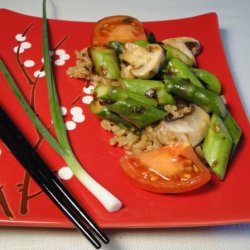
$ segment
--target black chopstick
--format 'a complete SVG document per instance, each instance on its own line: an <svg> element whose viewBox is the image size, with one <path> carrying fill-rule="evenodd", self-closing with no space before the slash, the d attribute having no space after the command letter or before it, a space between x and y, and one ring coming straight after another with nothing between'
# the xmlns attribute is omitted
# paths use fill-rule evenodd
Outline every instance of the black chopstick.
<svg viewBox="0 0 250 250"><path fill-rule="evenodd" d="M106 244L110 241L108 238L100 229L87 213L81 207L74 198L67 190L62 183L50 169L39 155L12 121L5 111L0 106L0 137L8 147L16 158L30 174L32 177L44 191L61 210L73 223L77 228L97 249L101 247L101 243L96 239L91 230Z"/></svg>

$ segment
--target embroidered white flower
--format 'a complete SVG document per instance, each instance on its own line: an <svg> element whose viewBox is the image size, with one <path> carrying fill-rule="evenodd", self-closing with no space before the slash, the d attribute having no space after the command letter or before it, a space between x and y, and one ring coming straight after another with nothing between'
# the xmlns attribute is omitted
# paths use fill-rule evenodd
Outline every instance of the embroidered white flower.
<svg viewBox="0 0 250 250"><path fill-rule="evenodd" d="M60 57L54 61L55 65L60 66L64 65L66 60L68 60L70 58L69 54L66 53L64 49L57 49L55 52L56 55Z"/></svg>
<svg viewBox="0 0 250 250"><path fill-rule="evenodd" d="M39 77L40 78L45 76L45 71L42 71L38 70L34 72L34 77Z"/></svg>
<svg viewBox="0 0 250 250"><path fill-rule="evenodd" d="M73 121L66 121L65 126L66 124L66 129L69 130L74 130L76 127L76 123Z"/></svg>
<svg viewBox="0 0 250 250"><path fill-rule="evenodd" d="M72 116L72 120L77 123L80 123L84 121L85 119L85 115L84 117L83 111L81 107L74 107L72 108L71 108L70 112Z"/></svg>
<svg viewBox="0 0 250 250"><path fill-rule="evenodd" d="M23 65L28 68L33 67L35 64L36 63L32 60L28 60L24 61Z"/></svg>
<svg viewBox="0 0 250 250"><path fill-rule="evenodd" d="M86 94L92 94L93 90L94 90L94 86L92 85L87 86L89 87L83 87L83 92Z"/></svg>
<svg viewBox="0 0 250 250"><path fill-rule="evenodd" d="M24 51L24 49L23 48L19 46L15 46L14 49L13 49L15 53L19 52L17 53L23 53Z"/></svg>
<svg viewBox="0 0 250 250"><path fill-rule="evenodd" d="M82 101L84 104L90 104L92 102L93 98L92 96L83 96Z"/></svg>
<svg viewBox="0 0 250 250"><path fill-rule="evenodd" d="M75 106L70 109L68 118L72 118L71 119L66 121L65 124L67 130L72 130L76 129L77 125L77 123L81 123L85 121L85 115L83 114L83 110L82 108L78 106ZM62 115L66 117L68 115L68 111L66 107L61 107L61 109Z"/></svg>
<svg viewBox="0 0 250 250"><path fill-rule="evenodd" d="M67 113L67 108L62 106L61 108L61 112L64 117Z"/></svg>
<svg viewBox="0 0 250 250"><path fill-rule="evenodd" d="M13 51L15 52L13 53L24 53L24 52L32 47L32 44L28 41L26 36L21 34L22 33L19 33L15 35L15 39L18 43L18 45L14 47ZM65 64L65 61L69 59L70 57L70 55L66 53L67 52L63 49L59 49L55 50L55 52L50 50L48 54L52 57L54 54L56 57L54 60L54 64L57 66L61 66ZM30 59L26 59L23 63L23 66L27 68L30 68L35 66L36 64L34 60ZM45 72L40 70L41 69L36 69L33 74L36 79L38 77L41 78L45 76ZM41 58L42 63L44 63L44 58Z"/></svg>
<svg viewBox="0 0 250 250"><path fill-rule="evenodd" d="M32 46L30 42L22 42L20 46L22 47L20 48L23 48L25 50L31 48Z"/></svg>
<svg viewBox="0 0 250 250"><path fill-rule="evenodd" d="M26 36L23 36L23 34L17 34L15 37L16 41L21 42L25 41L26 40Z"/></svg>

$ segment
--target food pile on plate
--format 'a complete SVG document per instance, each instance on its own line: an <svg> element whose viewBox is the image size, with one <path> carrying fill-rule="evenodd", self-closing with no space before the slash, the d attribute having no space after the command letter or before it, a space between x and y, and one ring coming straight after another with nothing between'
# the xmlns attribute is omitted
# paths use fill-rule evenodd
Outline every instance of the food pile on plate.
<svg viewBox="0 0 250 250"><path fill-rule="evenodd" d="M126 16L112 16L101 19L94 25L91 45L77 53L77 61L75 66L68 69L67 74L71 77L81 78L94 85L93 100L90 106L91 111L101 119L101 126L114 134L109 143L113 146L123 147L126 153L120 160L121 166L125 173L134 184L148 191L163 193L177 193L189 191L199 188L209 182L213 171L220 180L224 179L228 163L234 152L241 136L241 129L228 111L221 90L221 84L218 78L213 73L197 67L196 57L201 51L201 43L194 38L185 36L170 38L160 41L151 33L146 34L142 23L134 17Z"/></svg>

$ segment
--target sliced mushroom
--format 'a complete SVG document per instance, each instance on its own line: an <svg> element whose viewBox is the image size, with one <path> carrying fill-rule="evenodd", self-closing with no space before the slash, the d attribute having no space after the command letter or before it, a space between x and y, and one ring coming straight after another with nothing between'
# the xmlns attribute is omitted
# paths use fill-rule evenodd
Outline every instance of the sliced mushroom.
<svg viewBox="0 0 250 250"><path fill-rule="evenodd" d="M199 54L201 50L201 46L199 41L198 40L191 37L175 37L177 38L172 38L163 40L162 42L167 45L174 47L178 49L184 53L192 60L194 65L196 65L196 61L195 56Z"/></svg>
<svg viewBox="0 0 250 250"><path fill-rule="evenodd" d="M131 72L132 66L130 65L127 66L123 64L121 64L121 77L124 78L131 78L129 79L133 78L131 79L135 78L134 75L131 74Z"/></svg>
<svg viewBox="0 0 250 250"><path fill-rule="evenodd" d="M207 132L208 127L210 119L209 115L201 108L195 105L194 105L193 110L194 111L187 115L182 118L171 121L163 121L156 126L155 131L158 139L160 143L164 145L168 145L173 143L187 141L194 146L198 145L204 138Z"/></svg>
<svg viewBox="0 0 250 250"><path fill-rule="evenodd" d="M131 75L135 78L145 79L149 79L156 75L158 72L165 58L165 54L163 49L160 45L156 44L150 44L145 48L132 43L126 43L123 53L120 55L120 59L125 62L129 64L127 67L129 67ZM125 67L124 71L128 70Z"/></svg>

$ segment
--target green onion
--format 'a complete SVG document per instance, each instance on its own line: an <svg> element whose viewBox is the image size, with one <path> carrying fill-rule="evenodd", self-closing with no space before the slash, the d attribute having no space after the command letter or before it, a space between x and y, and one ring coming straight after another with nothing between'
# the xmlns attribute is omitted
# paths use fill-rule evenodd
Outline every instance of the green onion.
<svg viewBox="0 0 250 250"><path fill-rule="evenodd" d="M0 60L0 69L5 76L12 90L34 125L37 130L51 146L65 161L79 181L94 195L109 212L114 212L120 209L122 205L121 201L119 200L90 176L81 165L73 153L67 134L64 122L61 114L61 110L56 88L56 84L54 79L50 56L49 55L49 46L48 27L46 13L46 0L44 0L43 3L43 43L44 63L49 99L50 109L54 127L56 132L57 140L53 137L36 115L24 97L10 73L1 59Z"/></svg>
<svg viewBox="0 0 250 250"><path fill-rule="evenodd" d="M70 145L67 136L65 127L61 113L60 108L58 97L56 89L56 85L54 80L53 71L51 64L51 59L49 53L49 36L47 20L46 13L46 0L44 0L43 3L43 11L42 30L43 38L42 42L43 44L44 66L46 81L48 90L50 109L55 130L60 145L66 149L70 149Z"/></svg>

